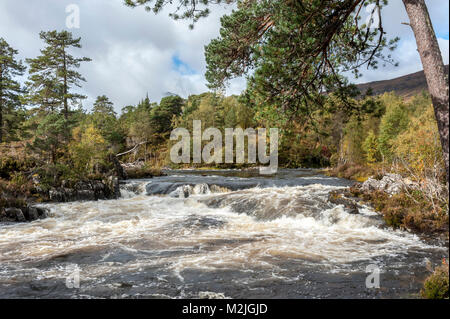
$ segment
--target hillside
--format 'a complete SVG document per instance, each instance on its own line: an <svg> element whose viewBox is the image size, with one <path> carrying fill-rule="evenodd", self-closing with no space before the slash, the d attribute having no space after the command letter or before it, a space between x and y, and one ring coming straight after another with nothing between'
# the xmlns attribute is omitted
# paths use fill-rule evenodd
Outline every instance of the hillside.
<svg viewBox="0 0 450 319"><path fill-rule="evenodd" d="M426 81L425 76L423 70L418 72L414 73L392 79L389 80L377 81L356 85L361 90L362 94L366 92L368 88L372 88L374 95L382 94L386 92L394 91L396 93L401 96L408 97L412 96L423 91L424 90L428 90ZM447 74L449 71L449 67L447 64L446 68Z"/></svg>

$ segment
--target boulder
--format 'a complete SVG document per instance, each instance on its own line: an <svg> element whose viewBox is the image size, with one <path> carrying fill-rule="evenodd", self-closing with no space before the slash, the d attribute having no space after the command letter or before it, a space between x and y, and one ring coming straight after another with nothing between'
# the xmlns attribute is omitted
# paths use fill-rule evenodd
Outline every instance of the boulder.
<svg viewBox="0 0 450 319"><path fill-rule="evenodd" d="M192 186L188 185L183 185L181 186L180 186L175 190L169 194L170 197L183 198L187 198L193 193L193 189Z"/></svg>
<svg viewBox="0 0 450 319"><path fill-rule="evenodd" d="M109 178L103 181L94 180L92 181L82 181L78 182L71 188L66 187L52 188L49 192L49 197L51 201L56 202L84 201L88 201L110 199L115 199L120 197L120 192L119 181L117 177L111 176Z"/></svg>
<svg viewBox="0 0 450 319"><path fill-rule="evenodd" d="M26 219L21 209L17 208L7 208L6 207L5 212L6 217L14 221L21 222L25 222L26 220Z"/></svg>
<svg viewBox="0 0 450 319"><path fill-rule="evenodd" d="M33 221L38 219L39 217L37 209L34 207L25 207L27 208L22 208L22 212L23 212L25 217L27 221Z"/></svg>
<svg viewBox="0 0 450 319"><path fill-rule="evenodd" d="M401 175L397 174L389 174L384 175L381 179L376 179L372 177L368 179L361 185L360 189L365 192L375 191L376 190L383 191L390 195L398 194L403 188L407 183L402 177Z"/></svg>
<svg viewBox="0 0 450 319"><path fill-rule="evenodd" d="M47 217L48 209L46 208L39 207L35 207L38 214L39 219L42 219Z"/></svg>

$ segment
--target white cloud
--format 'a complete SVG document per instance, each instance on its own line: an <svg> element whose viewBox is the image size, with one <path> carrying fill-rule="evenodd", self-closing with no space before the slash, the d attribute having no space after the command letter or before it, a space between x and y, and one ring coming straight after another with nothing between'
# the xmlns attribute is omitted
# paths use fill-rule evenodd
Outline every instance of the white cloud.
<svg viewBox="0 0 450 319"><path fill-rule="evenodd" d="M401 23L409 21L407 14L402 1L396 0L390 0L388 6L382 9L382 19L383 25L388 37L392 38L398 36L400 37L400 42L397 49L392 54L393 59L400 64L396 67L388 64L385 68L381 66L375 70L363 70L363 76L354 81L358 83L362 83L394 78L418 71L423 69L412 29L408 26ZM449 19L448 12L449 2L446 0L426 0L431 19L437 34L439 34L449 29ZM448 64L448 40L440 38L438 40L443 57L444 63Z"/></svg>

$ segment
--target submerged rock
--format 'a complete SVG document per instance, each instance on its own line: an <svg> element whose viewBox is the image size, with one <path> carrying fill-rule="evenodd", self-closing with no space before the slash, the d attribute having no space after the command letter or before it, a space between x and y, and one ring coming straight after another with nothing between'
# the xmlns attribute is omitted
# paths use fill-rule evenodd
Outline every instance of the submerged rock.
<svg viewBox="0 0 450 319"><path fill-rule="evenodd" d="M198 184L194 186L193 191L194 194L209 194L211 192L209 187L208 184L204 183L200 184Z"/></svg>
<svg viewBox="0 0 450 319"><path fill-rule="evenodd" d="M336 205L343 205L346 212L350 214L359 214L359 206L354 199L353 199L346 197L346 193L345 190L340 190L336 191L332 191L330 192L328 197L328 201Z"/></svg>

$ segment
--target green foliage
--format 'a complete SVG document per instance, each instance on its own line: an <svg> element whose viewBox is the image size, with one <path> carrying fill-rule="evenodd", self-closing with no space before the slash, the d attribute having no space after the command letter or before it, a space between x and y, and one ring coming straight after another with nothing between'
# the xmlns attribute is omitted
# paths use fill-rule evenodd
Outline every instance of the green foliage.
<svg viewBox="0 0 450 319"><path fill-rule="evenodd" d="M98 96L93 106L93 110L91 116L86 117L85 121L84 126L91 124L97 129L100 130L102 137L108 142L109 146L114 152L118 152L123 145L125 137L125 133L123 129L119 124L114 108L113 103L109 101L108 97L104 96Z"/></svg>
<svg viewBox="0 0 450 319"><path fill-rule="evenodd" d="M222 87L226 80L245 74L250 74L248 78L248 93L256 106L266 113L272 112L272 116L310 115L316 110L322 108L328 96L321 94L320 89L334 93L348 108L352 108L352 102L347 99L355 96L356 92L339 73L351 70L358 77L360 65L366 64L372 68L377 68L380 61L393 63L389 55L385 57L382 53L384 48L394 49L398 38L388 42L381 30L374 28L370 29L365 25L358 22L358 17L354 16L355 9L367 4L371 1L277 1L238 1L238 10L220 20L222 25L219 38L212 40L206 48L207 73L206 77L212 88ZM384 3L377 2L380 7Z"/></svg>
<svg viewBox="0 0 450 319"><path fill-rule="evenodd" d="M395 157L405 163L412 172L418 177L423 178L434 174L440 170L440 178L445 178L444 167L442 156L442 150L437 125L435 119L434 110L429 100L427 108L419 113L417 117L412 117L409 125L405 131L401 133L392 141L393 149L393 153Z"/></svg>
<svg viewBox="0 0 450 319"><path fill-rule="evenodd" d="M171 131L172 127L172 118L177 116L181 114L184 102L182 98L178 96L168 96L161 99L160 104L154 107L151 111L150 118L151 116L151 123L156 133L167 133Z"/></svg>
<svg viewBox="0 0 450 319"><path fill-rule="evenodd" d="M20 95L24 92L20 84L17 80L16 77L23 75L25 69L21 61L17 61L15 57L18 53L18 51L14 49L2 38L0 38L0 144L4 141L12 140L16 138L15 134L18 129L20 124L23 120L23 113L21 107Z"/></svg>
<svg viewBox="0 0 450 319"><path fill-rule="evenodd" d="M98 96L93 106L93 113L97 113L102 114L106 116L113 117L117 116L116 115L113 104L109 99L107 96L103 95L102 96Z"/></svg>
<svg viewBox="0 0 450 319"><path fill-rule="evenodd" d="M18 172L22 172L27 171L34 167L36 165L35 161L29 158L20 158L8 156L4 157L2 156L0 159L0 178L8 180L12 179L14 175Z"/></svg>
<svg viewBox="0 0 450 319"><path fill-rule="evenodd" d="M29 72L30 75L27 84L29 92L27 99L30 103L38 106L42 111L49 112L53 112L61 109L67 119L69 117L70 107L69 103L76 105L84 96L70 91L73 86L77 87L81 86L80 82L86 81L76 69L80 67L81 62L91 61L88 57L76 58L69 53L69 49L74 48L81 48L80 38L73 38L72 33L65 31L50 31L46 32L42 31L39 36L47 46L41 50L41 55L35 58L26 60L30 67Z"/></svg>
<svg viewBox="0 0 450 319"><path fill-rule="evenodd" d="M33 151L37 152L40 156L54 164L56 163L63 150L62 150L70 137L70 127L74 126L72 121L66 119L62 113L51 113L41 119L35 133L34 141L29 145Z"/></svg>
<svg viewBox="0 0 450 319"><path fill-rule="evenodd" d="M229 4L237 1L235 0L204 0L188 1L180 0L177 6L177 10L169 14L172 18L176 20L181 19L188 19L192 21L192 24L190 24L190 28L193 28L195 22L204 17L208 16L210 11L208 7L209 4L219 4L224 3ZM146 11L152 11L155 13L159 13L167 4L167 0L124 0L125 5L131 7L144 6ZM185 9L181 14L180 11L183 6Z"/></svg>
<svg viewBox="0 0 450 319"><path fill-rule="evenodd" d="M356 117L352 117L345 127L344 132L344 137L342 143L342 150L345 159L351 162L356 163L360 163L364 162L365 156L363 147L363 143L365 139L365 133L362 121Z"/></svg>
<svg viewBox="0 0 450 319"><path fill-rule="evenodd" d="M401 102L394 102L393 104L389 105L385 114L381 119L379 130L379 135L378 140L379 146L379 150L381 154L384 158L388 160L392 159L393 153L394 150L392 148L394 140L397 136L407 128L409 122L408 113L405 105Z"/></svg>

